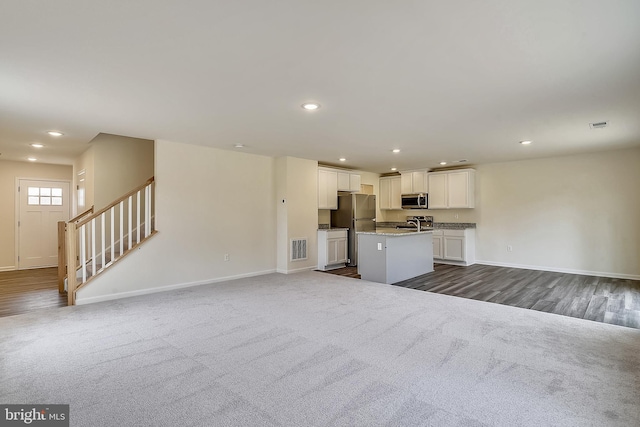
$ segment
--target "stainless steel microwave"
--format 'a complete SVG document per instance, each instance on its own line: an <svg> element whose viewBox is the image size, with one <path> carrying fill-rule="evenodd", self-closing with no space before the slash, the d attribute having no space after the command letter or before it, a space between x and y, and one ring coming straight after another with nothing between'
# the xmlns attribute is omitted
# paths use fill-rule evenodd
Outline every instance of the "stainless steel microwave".
<svg viewBox="0 0 640 427"><path fill-rule="evenodd" d="M428 209L428 193L417 193L415 194L404 194L401 196L402 200L402 209Z"/></svg>

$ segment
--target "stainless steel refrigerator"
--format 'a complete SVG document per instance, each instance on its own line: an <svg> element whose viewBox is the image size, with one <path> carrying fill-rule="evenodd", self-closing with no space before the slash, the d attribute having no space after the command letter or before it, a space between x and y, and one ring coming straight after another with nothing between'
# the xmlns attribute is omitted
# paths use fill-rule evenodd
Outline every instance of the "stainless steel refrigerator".
<svg viewBox="0 0 640 427"><path fill-rule="evenodd" d="M338 195L338 209L331 212L331 226L349 228L348 235L348 250L349 266L356 266L358 253L356 232L369 231L375 231L376 227L376 195L343 193Z"/></svg>

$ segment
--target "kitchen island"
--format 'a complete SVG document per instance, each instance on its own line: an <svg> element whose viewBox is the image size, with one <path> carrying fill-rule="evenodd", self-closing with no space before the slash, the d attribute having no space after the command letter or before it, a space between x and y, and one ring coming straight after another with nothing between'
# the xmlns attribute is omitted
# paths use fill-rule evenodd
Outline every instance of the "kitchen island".
<svg viewBox="0 0 640 427"><path fill-rule="evenodd" d="M378 229L374 232L357 232L359 250L358 255L358 272L363 280L389 284L412 278L433 271L433 248L432 231L421 231L389 229Z"/></svg>

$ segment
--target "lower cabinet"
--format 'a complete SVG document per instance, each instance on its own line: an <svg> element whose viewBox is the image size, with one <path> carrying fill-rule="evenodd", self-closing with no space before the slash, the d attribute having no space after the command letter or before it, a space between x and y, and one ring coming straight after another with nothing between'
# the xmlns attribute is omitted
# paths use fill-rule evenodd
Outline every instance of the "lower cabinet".
<svg viewBox="0 0 640 427"><path fill-rule="evenodd" d="M318 270L328 270L336 268L344 267L348 256L347 229L342 230L318 230Z"/></svg>
<svg viewBox="0 0 640 427"><path fill-rule="evenodd" d="M467 266L475 263L475 229L453 230L445 230L434 230L433 235L433 245L434 261L441 263Z"/></svg>

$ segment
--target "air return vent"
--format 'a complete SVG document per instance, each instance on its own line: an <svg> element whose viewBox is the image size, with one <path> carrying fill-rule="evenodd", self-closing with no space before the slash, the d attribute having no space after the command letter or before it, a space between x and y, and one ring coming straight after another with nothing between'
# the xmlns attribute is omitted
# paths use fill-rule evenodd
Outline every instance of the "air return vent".
<svg viewBox="0 0 640 427"><path fill-rule="evenodd" d="M291 239L291 261L306 260L307 258L307 238L301 238L297 239Z"/></svg>
<svg viewBox="0 0 640 427"><path fill-rule="evenodd" d="M599 122L591 123L589 124L590 128L594 129L598 129L603 128L608 126L609 122L607 121L601 121L603 122Z"/></svg>

